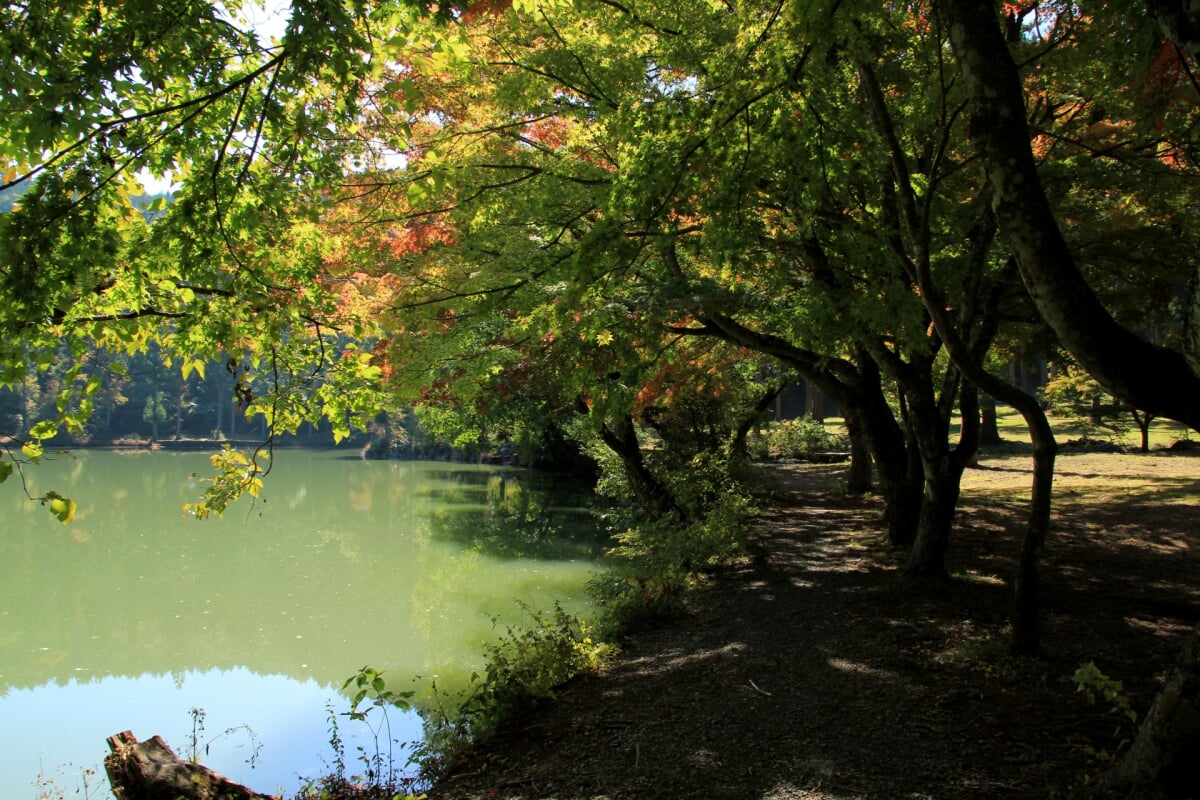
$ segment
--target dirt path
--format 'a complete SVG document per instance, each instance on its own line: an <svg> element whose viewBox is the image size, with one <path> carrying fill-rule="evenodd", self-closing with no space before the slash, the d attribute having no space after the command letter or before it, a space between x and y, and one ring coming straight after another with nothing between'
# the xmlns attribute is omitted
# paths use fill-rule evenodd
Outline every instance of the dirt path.
<svg viewBox="0 0 1200 800"><path fill-rule="evenodd" d="M880 542L879 509L873 501L847 499L836 490L836 468L777 467L766 475L776 503L760 522L750 557L721 571L689 613L631 638L618 665L565 688L558 703L523 720L490 742L430 794L431 800L478 798L781 798L862 799L1043 798L1100 765L1092 751L1113 750L1117 723L1103 708L1090 707L1068 679L1078 665L1092 659L1113 678L1124 679L1135 707L1144 710L1200 608L1196 555L1200 550L1200 487L1193 459L1104 456L1060 460L1060 514L1048 559L1045 659L1010 660L1003 649L1008 593L1004 580L1017 546L1028 474L1023 458L994 458L969 474L951 564L957 579L936 595L910 590L897 580L902 558Z"/></svg>

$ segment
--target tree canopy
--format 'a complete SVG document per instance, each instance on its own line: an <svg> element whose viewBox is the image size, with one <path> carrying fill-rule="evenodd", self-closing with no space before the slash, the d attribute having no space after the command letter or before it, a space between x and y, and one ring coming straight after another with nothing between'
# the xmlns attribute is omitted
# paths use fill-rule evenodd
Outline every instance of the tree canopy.
<svg viewBox="0 0 1200 800"><path fill-rule="evenodd" d="M960 476L978 447L980 391L1020 409L1034 436L1036 478L1015 587L1014 649L1037 651L1037 557L1047 537L1055 443L1038 400L996 370L1000 349L1059 347L1126 405L1200 428L1197 231L1197 21L1171 4L933 0L880 6L860 0L705 2L538 0L293 2L281 37L267 41L244 19L241 3L79 3L8 5L0 44L11 63L0 84L0 187L12 205L0 218L0 388L58 368L55 413L23 430L5 431L0 480L42 454L41 442L85 424L104 388L101 354L160 353L183 377L224 363L239 411L262 418L270 436L323 418L339 440L386 408L413 408L425 426L460 444L496 437L556 437L610 456L647 517L687 525L707 514L716 495L680 479L703 463L733 471L745 432L787 380L799 374L838 402L859 461L868 461L887 505L889 539L910 551L909 576L944 579ZM261 483L258 459L227 451L205 498L191 508L200 518ZM171 196L140 203L148 176L172 182ZM161 391L146 399L144 418L157 426L166 415ZM46 495L55 514L70 519L70 500Z"/></svg>

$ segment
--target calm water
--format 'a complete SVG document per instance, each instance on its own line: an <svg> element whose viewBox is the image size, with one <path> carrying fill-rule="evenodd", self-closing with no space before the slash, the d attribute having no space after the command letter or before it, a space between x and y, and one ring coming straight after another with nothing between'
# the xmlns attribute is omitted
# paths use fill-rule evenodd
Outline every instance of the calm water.
<svg viewBox="0 0 1200 800"><path fill-rule="evenodd" d="M191 754L194 709L204 709L201 761L261 791L293 790L306 778L318 777L331 761L327 705L344 712L348 702L337 692L344 680L365 664L386 670L391 689L426 691L431 679L454 688L481 665L484 644L526 615L521 607L584 609L584 585L594 569L599 546L580 492L519 470L419 462L365 462L337 451L279 451L261 503L235 505L222 520L185 520L180 507L202 489L190 472L210 472L205 454L84 452L28 472L31 494L54 488L80 504L75 523L63 527L42 507L25 500L15 476L0 489L4 533L0 537L0 797L83 796L84 770L99 770L87 780L93 798L109 796L101 767L106 736L129 728L142 740L159 733L182 755ZM402 741L418 739L421 731L416 716L392 715L393 732ZM359 744L375 750L372 742L342 719L348 762Z"/></svg>

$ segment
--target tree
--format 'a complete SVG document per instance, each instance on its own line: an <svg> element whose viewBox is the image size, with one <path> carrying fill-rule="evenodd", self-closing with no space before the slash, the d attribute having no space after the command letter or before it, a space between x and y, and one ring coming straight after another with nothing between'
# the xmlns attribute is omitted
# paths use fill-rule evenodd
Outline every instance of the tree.
<svg viewBox="0 0 1200 800"><path fill-rule="evenodd" d="M410 46L410 32L427 9L417 1L370 6L350 0L344 3L294 3L281 39L266 43L238 17L238 4L133 2L106 9L85 2L16 4L0 12L0 45L11 63L0 80L0 189L25 192L0 221L0 386L20 386L32 370L47 370L65 347L77 365L63 380L57 414L32 430L7 431L20 448L5 448L5 477L23 460L37 460L41 442L63 428L77 435L88 417L99 382L81 372L83 352L137 353L155 341L184 378L217 357L237 363L239 403L266 418L272 431L294 429L301 419L330 418L340 434L352 405L370 416L370 360L339 346L339 334L359 335L351 315L336 313L310 223L321 209L320 194L341 177L346 155L336 132L357 123L364 80L379 73L383 59ZM141 174L174 180L173 203L161 198L142 209ZM211 496L217 511L236 491ZM265 372L256 382L246 378L245 366ZM423 30L426 42L437 40L436 27Z"/></svg>
<svg viewBox="0 0 1200 800"><path fill-rule="evenodd" d="M1096 379L1134 406L1196 427L1200 424L1200 380L1184 353L1149 343L1111 317L1079 269L1077 261L1060 228L1044 188L1030 144L1022 82L993 5L986 0L944 0L939 4L971 104L971 138L986 164L1001 233L1013 249L1024 280L1040 312L1066 348Z"/></svg>
<svg viewBox="0 0 1200 800"><path fill-rule="evenodd" d="M167 414L164 391L156 391L146 401L143 411L143 420L151 424L152 428L151 438L153 442L159 440L158 424L167 420Z"/></svg>
<svg viewBox="0 0 1200 800"><path fill-rule="evenodd" d="M941 0L939 10L946 22L972 108L971 138L987 165L1001 231L1014 250L1023 278L1040 311L1068 351L1105 387L1137 408L1184 422L1195 429L1200 423L1200 380L1196 368L1196 329L1186 331L1181 351L1150 344L1112 318L1084 277L1053 213L1030 146L1022 82L992 4L976 0ZM1172 795L1191 790L1175 777L1186 770L1199 727L1195 646L1200 633L1194 632L1186 647L1176 680L1168 683L1127 755L1117 763L1104 782L1105 788L1122 792L1163 790ZM1199 53L1194 14L1181 6L1150 2L1151 17L1165 30L1181 61L1194 61ZM1120 11L1137 16L1141 10L1119 5ZM1177 80L1183 81L1191 71L1182 68Z"/></svg>
<svg viewBox="0 0 1200 800"><path fill-rule="evenodd" d="M1149 427L1154 417L1149 413L1125 406L1108 392L1087 373L1082 371L1070 358L1065 358L1056 364L1055 372L1042 391L1042 397L1054 413L1085 422L1092 429L1106 430L1113 434L1120 436L1129 431L1130 418L1139 430L1141 452L1149 452Z"/></svg>

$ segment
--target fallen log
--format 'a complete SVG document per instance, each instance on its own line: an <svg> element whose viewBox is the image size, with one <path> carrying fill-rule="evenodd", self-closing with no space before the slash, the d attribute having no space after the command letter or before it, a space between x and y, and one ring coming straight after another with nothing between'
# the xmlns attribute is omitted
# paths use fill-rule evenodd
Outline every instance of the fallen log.
<svg viewBox="0 0 1200 800"><path fill-rule="evenodd" d="M119 800L278 800L277 797L261 794L231 780L200 764L179 758L159 735L140 743L130 730L106 738L111 751L105 758L104 764L114 796Z"/></svg>

